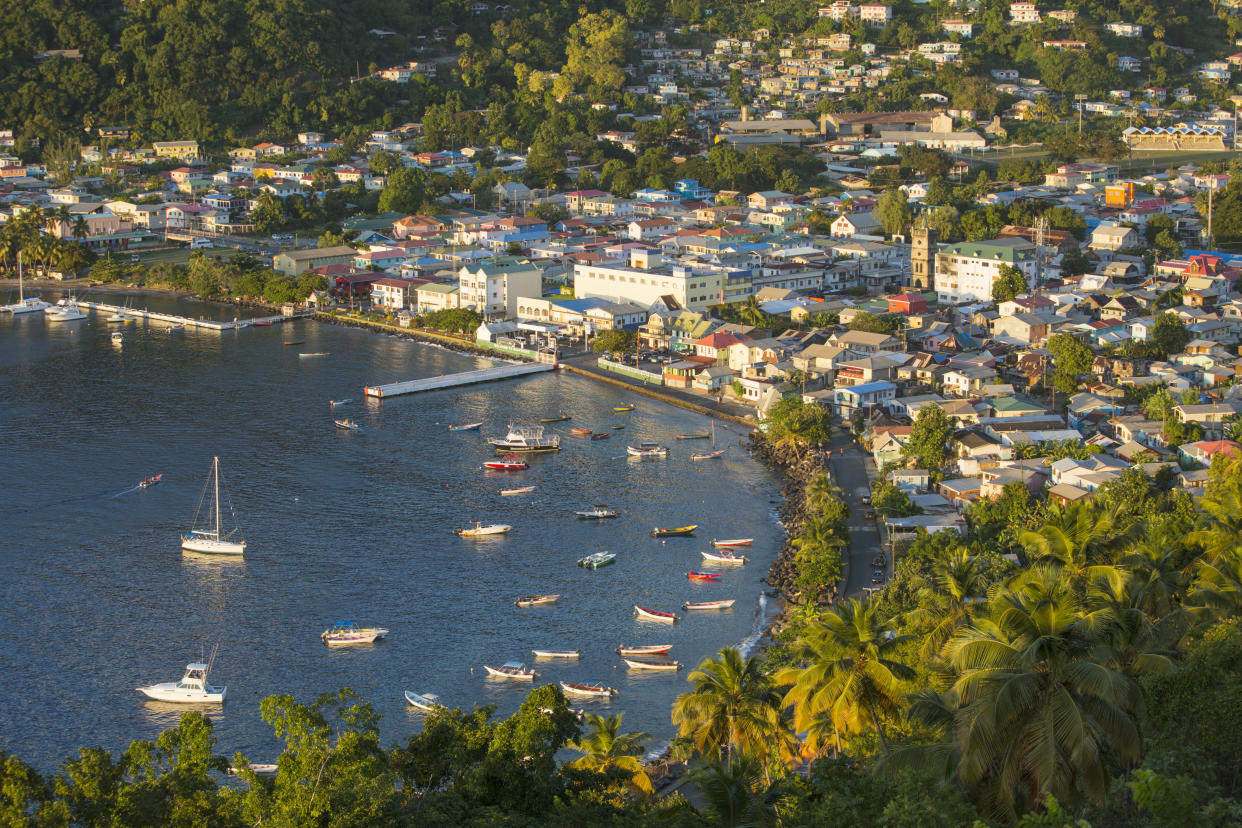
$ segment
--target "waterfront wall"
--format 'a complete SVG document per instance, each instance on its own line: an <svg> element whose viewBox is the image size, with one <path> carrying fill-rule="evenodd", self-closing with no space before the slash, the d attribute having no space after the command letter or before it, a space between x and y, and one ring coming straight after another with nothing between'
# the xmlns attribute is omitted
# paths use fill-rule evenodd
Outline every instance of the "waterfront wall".
<svg viewBox="0 0 1242 828"><path fill-rule="evenodd" d="M649 384L663 386L663 376L631 366L601 357L596 362L602 369L638 380Z"/></svg>

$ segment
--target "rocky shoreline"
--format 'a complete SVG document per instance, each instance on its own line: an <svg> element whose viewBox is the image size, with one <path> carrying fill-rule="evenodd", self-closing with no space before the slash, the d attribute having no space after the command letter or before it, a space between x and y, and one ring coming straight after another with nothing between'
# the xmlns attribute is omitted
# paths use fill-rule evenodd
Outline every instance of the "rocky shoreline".
<svg viewBox="0 0 1242 828"><path fill-rule="evenodd" d="M774 443L757 431L751 433L748 448L757 460L781 474L782 502L778 511L787 534L781 549L764 581L776 591L778 597L785 602L796 602L801 594L794 582L797 576L796 555L798 551L792 542L807 519L804 493L808 482L814 474L827 467L828 453L820 449L803 449Z"/></svg>

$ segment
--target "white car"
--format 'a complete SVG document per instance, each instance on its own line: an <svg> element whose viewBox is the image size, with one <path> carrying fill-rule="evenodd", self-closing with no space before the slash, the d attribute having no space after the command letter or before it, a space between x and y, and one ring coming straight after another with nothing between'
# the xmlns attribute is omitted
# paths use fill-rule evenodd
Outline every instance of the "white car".
<svg viewBox="0 0 1242 828"><path fill-rule="evenodd" d="M196 238L191 241L189 247L192 249L196 249L213 248L214 246L213 242L209 239L205 238Z"/></svg>

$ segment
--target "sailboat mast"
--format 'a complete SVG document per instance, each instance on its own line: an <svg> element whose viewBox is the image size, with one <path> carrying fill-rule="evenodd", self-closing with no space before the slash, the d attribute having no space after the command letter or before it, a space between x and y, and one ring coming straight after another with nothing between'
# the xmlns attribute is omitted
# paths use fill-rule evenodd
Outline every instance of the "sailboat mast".
<svg viewBox="0 0 1242 828"><path fill-rule="evenodd" d="M218 455L213 460L214 494L215 518L215 524L214 528L217 541L220 536L219 490L218 469Z"/></svg>
<svg viewBox="0 0 1242 828"><path fill-rule="evenodd" d="M22 259L22 251L18 250L17 256L19 275L19 305L24 303L24 297Z"/></svg>

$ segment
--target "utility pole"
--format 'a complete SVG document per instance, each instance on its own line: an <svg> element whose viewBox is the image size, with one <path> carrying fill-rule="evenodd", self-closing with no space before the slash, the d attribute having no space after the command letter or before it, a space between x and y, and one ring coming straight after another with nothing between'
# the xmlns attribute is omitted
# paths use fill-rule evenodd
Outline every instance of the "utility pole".
<svg viewBox="0 0 1242 828"><path fill-rule="evenodd" d="M1079 93L1075 95L1075 99L1078 104L1078 133L1081 138L1082 132L1083 113L1084 103L1088 97L1086 94Z"/></svg>

